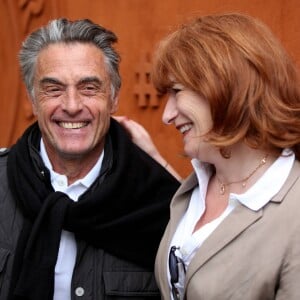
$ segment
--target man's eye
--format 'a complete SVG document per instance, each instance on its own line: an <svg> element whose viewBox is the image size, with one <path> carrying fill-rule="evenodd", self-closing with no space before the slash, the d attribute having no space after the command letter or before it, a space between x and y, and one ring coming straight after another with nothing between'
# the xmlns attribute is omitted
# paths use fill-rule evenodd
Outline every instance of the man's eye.
<svg viewBox="0 0 300 300"><path fill-rule="evenodd" d="M46 94L53 96L58 96L61 92L61 88L60 88L56 86L52 86L50 87L46 87L44 90Z"/></svg>
<svg viewBox="0 0 300 300"><path fill-rule="evenodd" d="M46 90L49 92L55 92L61 90L59 88L53 87L55 88L50 88Z"/></svg>
<svg viewBox="0 0 300 300"><path fill-rule="evenodd" d="M97 89L93 86L86 86L85 89L91 91L95 90Z"/></svg>
<svg viewBox="0 0 300 300"><path fill-rule="evenodd" d="M96 94L99 89L98 90L97 86L93 85L86 85L81 88L81 89L83 93L88 95L92 95Z"/></svg>

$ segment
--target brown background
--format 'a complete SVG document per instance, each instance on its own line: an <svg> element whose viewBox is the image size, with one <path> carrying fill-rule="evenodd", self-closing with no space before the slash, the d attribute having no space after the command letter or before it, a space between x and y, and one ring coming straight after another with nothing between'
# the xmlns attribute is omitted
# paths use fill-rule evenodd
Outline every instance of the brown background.
<svg viewBox="0 0 300 300"><path fill-rule="evenodd" d="M119 38L118 49L122 57L121 72L123 83L118 114L124 114L144 125L150 132L163 155L177 168L181 175L186 176L191 169L189 160L181 155L181 138L175 129L162 124L161 119L164 103L164 99L159 99L149 80L151 56L158 40L172 29L177 24L193 16L211 13L236 11L250 14L263 20L283 43L298 65L300 61L300 0L294 0L0 0L0 88L1 92L0 129L0 147L10 146L30 123L34 121L30 104L26 97L26 93L20 78L17 61L17 55L21 42L30 31L43 24L47 23L49 19L65 16L72 19L83 18L89 18L115 32Z"/></svg>

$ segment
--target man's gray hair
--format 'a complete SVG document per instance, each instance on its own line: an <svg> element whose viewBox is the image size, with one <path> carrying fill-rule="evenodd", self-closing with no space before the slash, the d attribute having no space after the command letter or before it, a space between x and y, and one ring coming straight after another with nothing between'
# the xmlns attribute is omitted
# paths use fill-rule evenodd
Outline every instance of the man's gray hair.
<svg viewBox="0 0 300 300"><path fill-rule="evenodd" d="M91 43L101 50L104 55L105 64L111 81L111 95L113 100L121 87L121 80L119 70L120 56L113 47L113 44L117 42L117 36L111 31L87 19L72 21L62 18L50 21L46 26L40 28L29 35L23 43L19 55L19 60L23 79L30 96L34 99L33 83L35 70L36 66L37 58L41 50L51 44L58 43L70 43L74 42Z"/></svg>

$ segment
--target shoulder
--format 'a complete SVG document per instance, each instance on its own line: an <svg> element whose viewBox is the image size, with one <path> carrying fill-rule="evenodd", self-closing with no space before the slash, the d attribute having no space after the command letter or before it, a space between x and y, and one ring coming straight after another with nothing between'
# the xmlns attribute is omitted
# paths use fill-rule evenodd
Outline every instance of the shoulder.
<svg viewBox="0 0 300 300"><path fill-rule="evenodd" d="M2 167L6 165L7 161L8 153L10 152L10 148L0 148L0 164Z"/></svg>
<svg viewBox="0 0 300 300"><path fill-rule="evenodd" d="M11 148L1 148L0 146L0 157L5 156L9 153L10 149Z"/></svg>

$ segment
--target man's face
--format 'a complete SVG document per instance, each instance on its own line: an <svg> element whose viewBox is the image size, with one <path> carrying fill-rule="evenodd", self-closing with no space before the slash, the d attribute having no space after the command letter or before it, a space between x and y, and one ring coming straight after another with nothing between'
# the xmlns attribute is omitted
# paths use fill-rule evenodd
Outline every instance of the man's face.
<svg viewBox="0 0 300 300"><path fill-rule="evenodd" d="M35 73L34 82L34 90L33 109L38 121L46 148L49 156L52 162L63 159L90 159L98 157L103 148L105 136L108 130L110 122L110 115L115 112L117 103L111 99L110 80L105 68L104 57L101 51L95 46L91 44L77 43L66 44L62 43L50 45L41 51L38 57Z"/></svg>

